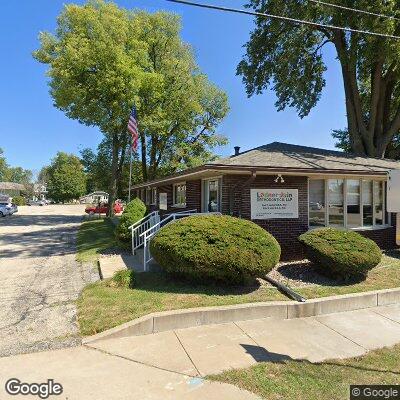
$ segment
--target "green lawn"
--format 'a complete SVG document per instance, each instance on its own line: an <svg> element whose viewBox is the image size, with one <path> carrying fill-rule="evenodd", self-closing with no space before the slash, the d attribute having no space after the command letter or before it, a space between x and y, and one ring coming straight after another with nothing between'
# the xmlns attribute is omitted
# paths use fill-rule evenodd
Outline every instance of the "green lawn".
<svg viewBox="0 0 400 400"><path fill-rule="evenodd" d="M370 271L366 280L358 283L338 285L339 286L325 286L321 285L300 289L296 289L296 291L307 298L315 298L354 293L399 287L400 287L400 251L395 250L383 255L381 263L377 267Z"/></svg>
<svg viewBox="0 0 400 400"><path fill-rule="evenodd" d="M276 300L289 300L274 288L230 288L218 286L200 285L194 285L176 281L161 273L142 273L136 275L135 289L109 287L107 281L97 282L86 287L78 300L78 316L81 334L90 335L100 332L141 316L154 312L186 308L238 304L243 303Z"/></svg>
<svg viewBox="0 0 400 400"><path fill-rule="evenodd" d="M114 234L114 224L107 218L103 218L99 219L96 219L84 221L81 225L77 237L77 261L82 262L96 262L98 259L101 252L105 250L116 246L116 242Z"/></svg>
<svg viewBox="0 0 400 400"><path fill-rule="evenodd" d="M292 360L273 363L269 362L264 362L249 368L228 371L218 375L210 376L209 379L233 384L257 394L263 398L270 400L318 400L322 399L341 400L349 398L349 384L400 384L400 344L394 347L373 351L362 357L343 360L336 360L315 364L305 361L296 361Z"/></svg>
<svg viewBox="0 0 400 400"><path fill-rule="evenodd" d="M107 281L98 282L85 287L78 301L78 315L81 334L90 335L100 332L141 316L154 312L197 307L227 305L278 300L290 300L275 289L263 286L259 287L252 287L232 288L220 286L195 285L177 281L161 273L136 274L135 288L131 289L109 286ZM295 290L309 299L320 297L397 287L400 287L400 252L396 251L384 256L381 264L371 271L365 281L353 284L332 286L326 285L314 286ZM77 260L82 261L97 261L100 252L117 245L114 236L114 226L109 219L83 221L78 236L78 251Z"/></svg>

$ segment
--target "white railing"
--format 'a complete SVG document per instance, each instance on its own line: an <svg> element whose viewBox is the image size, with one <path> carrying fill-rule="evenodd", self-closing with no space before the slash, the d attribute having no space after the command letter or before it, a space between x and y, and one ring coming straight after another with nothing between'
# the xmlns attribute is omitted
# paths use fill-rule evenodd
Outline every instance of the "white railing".
<svg viewBox="0 0 400 400"><path fill-rule="evenodd" d="M144 244L143 241L142 233L160 222L160 216L158 211L154 211L149 214L129 227L131 231L132 249L132 254L135 254L135 251Z"/></svg>
<svg viewBox="0 0 400 400"><path fill-rule="evenodd" d="M141 233L140 238L142 239L143 247L143 266L145 273L148 269L147 264L153 260L150 251L149 243L151 239L162 227L174 222L179 218L185 217L189 217L199 215L221 215L221 212L211 212L197 213L196 210L185 211L169 214L165 219L161 220L156 224L150 227L146 230Z"/></svg>

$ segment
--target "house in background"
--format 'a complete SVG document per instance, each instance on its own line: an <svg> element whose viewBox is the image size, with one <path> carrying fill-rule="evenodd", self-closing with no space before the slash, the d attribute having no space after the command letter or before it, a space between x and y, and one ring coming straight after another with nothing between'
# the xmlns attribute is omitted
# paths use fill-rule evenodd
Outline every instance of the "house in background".
<svg viewBox="0 0 400 400"><path fill-rule="evenodd" d="M193 210L200 212L219 212L251 220L272 233L282 246L282 259L299 259L303 257L303 248L297 239L299 235L311 229L324 226L354 230L376 241L381 248L386 249L396 247L395 216L386 211L386 200L388 172L394 169L400 169L400 162L384 159L367 158L341 152L275 142L241 153L239 147L235 147L235 155L225 158L160 179L133 186L133 194L142 199L150 209L168 213L176 211Z"/></svg>
<svg viewBox="0 0 400 400"><path fill-rule="evenodd" d="M35 183L33 186L33 200L46 200L48 192L47 190L47 186L45 184L39 183Z"/></svg>
<svg viewBox="0 0 400 400"><path fill-rule="evenodd" d="M22 184L11 182L0 182L0 196L1 200L6 201L11 201L13 197L20 196L21 192L25 191L25 186Z"/></svg>
<svg viewBox="0 0 400 400"><path fill-rule="evenodd" d="M103 191L96 191L94 192L86 195L80 198L80 203L85 204L93 204L104 203L108 203L109 195L109 194Z"/></svg>

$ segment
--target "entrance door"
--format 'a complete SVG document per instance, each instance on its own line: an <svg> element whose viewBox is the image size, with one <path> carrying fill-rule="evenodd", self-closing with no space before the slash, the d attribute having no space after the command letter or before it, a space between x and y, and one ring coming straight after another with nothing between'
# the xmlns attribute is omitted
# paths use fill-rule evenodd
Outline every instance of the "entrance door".
<svg viewBox="0 0 400 400"><path fill-rule="evenodd" d="M216 212L220 211L220 181L217 177L216 179L211 179L203 181L203 212Z"/></svg>

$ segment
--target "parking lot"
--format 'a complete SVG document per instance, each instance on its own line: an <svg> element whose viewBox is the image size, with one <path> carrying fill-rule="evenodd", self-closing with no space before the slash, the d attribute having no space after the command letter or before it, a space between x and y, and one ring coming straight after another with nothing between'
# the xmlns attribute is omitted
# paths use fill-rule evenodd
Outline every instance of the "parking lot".
<svg viewBox="0 0 400 400"><path fill-rule="evenodd" d="M83 205L51 205L47 206L19 207L18 213L0 219L0 356L51 348L57 348L80 344L76 320L76 309L74 303L84 285L98 278L98 274L91 265L79 265L75 260L75 249L76 235L85 210Z"/></svg>

